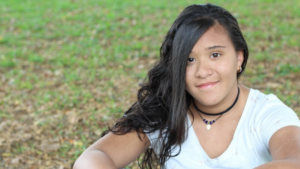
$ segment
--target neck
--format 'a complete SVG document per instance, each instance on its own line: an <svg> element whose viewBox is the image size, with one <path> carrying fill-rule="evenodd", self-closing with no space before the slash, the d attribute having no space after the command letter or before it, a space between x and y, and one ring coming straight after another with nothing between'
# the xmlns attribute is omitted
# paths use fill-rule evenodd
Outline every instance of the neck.
<svg viewBox="0 0 300 169"><path fill-rule="evenodd" d="M201 114L203 115L212 116L218 116L228 112L234 107L235 107L236 104L239 98L240 92L239 86L238 88L237 86L238 91L237 89L237 94L235 98L234 97L234 101L230 104L229 102L230 105L225 108L223 108L223 110L216 112L204 111L198 108L193 99L193 105L196 111ZM232 100L231 98L230 100Z"/></svg>

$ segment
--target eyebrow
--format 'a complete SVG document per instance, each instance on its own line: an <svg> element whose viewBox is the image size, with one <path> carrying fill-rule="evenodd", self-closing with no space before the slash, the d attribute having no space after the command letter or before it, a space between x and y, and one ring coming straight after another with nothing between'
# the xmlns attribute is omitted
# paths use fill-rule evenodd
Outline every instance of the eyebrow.
<svg viewBox="0 0 300 169"><path fill-rule="evenodd" d="M205 49L208 50L219 48L227 48L224 46L212 46Z"/></svg>

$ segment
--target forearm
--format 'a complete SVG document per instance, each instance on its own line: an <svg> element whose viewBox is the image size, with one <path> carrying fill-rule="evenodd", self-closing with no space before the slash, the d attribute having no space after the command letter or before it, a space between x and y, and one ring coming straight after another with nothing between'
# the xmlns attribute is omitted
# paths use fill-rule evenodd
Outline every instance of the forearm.
<svg viewBox="0 0 300 169"><path fill-rule="evenodd" d="M85 168L92 169L117 169L117 168L113 161L109 156L102 152L98 150L91 150L84 152L76 161L74 164L73 169L87 169Z"/></svg>
<svg viewBox="0 0 300 169"><path fill-rule="evenodd" d="M264 164L260 166L255 168L256 169L287 169L285 168L292 169L299 169L300 167L300 160L292 159L288 159L286 160L280 160L274 161L267 163Z"/></svg>

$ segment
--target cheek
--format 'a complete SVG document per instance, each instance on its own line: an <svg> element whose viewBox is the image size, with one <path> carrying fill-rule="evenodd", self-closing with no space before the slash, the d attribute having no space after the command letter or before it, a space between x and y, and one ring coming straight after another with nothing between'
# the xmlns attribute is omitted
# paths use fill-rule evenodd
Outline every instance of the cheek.
<svg viewBox="0 0 300 169"><path fill-rule="evenodd" d="M228 64L228 62L224 62L224 63L218 65L217 68L218 72L223 75L226 76L232 76L234 75L235 77L236 67L236 66L232 64Z"/></svg>
<svg viewBox="0 0 300 169"><path fill-rule="evenodd" d="M191 69L187 68L186 70L185 77L185 81L187 84L190 80L192 75L192 73Z"/></svg>
<svg viewBox="0 0 300 169"><path fill-rule="evenodd" d="M185 78L186 91L187 89L188 91L190 87L193 83L193 79L192 78L193 74L191 70L186 69Z"/></svg>

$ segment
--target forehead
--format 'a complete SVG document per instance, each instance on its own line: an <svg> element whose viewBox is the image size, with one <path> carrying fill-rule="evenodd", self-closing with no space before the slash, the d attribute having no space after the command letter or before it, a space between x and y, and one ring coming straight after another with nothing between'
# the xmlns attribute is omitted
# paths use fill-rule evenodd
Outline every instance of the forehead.
<svg viewBox="0 0 300 169"><path fill-rule="evenodd" d="M224 29L221 25L217 24L208 29L200 38L193 47L192 52L197 52L195 51L202 49L206 49L215 46L224 46L227 48L233 48L233 45L225 28Z"/></svg>

